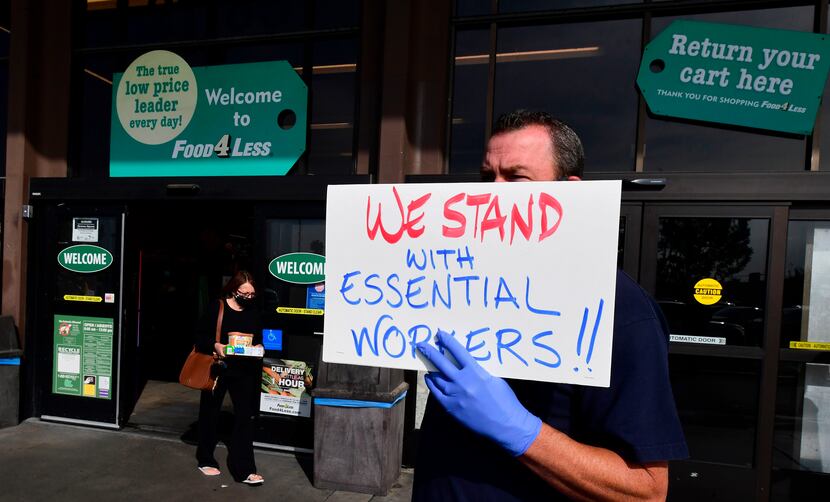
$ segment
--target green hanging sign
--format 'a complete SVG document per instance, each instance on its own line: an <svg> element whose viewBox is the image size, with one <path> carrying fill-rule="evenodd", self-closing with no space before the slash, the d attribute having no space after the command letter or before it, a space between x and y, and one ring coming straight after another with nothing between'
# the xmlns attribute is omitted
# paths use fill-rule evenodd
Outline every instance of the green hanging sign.
<svg viewBox="0 0 830 502"><path fill-rule="evenodd" d="M793 31L758 28L745 26L677 20L646 45L636 81L652 114L808 135L812 132L830 65L830 45L827 35Z"/></svg>
<svg viewBox="0 0 830 502"><path fill-rule="evenodd" d="M288 282L298 284L313 284L320 283L325 281L325 256L313 253L298 252L281 255L275 258L269 263L269 272L278 279Z"/></svg>
<svg viewBox="0 0 830 502"><path fill-rule="evenodd" d="M107 268L112 264L113 258L112 254L107 250L98 246L90 245L73 245L60 251L57 256L58 262L61 266L71 271L81 273L92 273L101 271Z"/></svg>
<svg viewBox="0 0 830 502"><path fill-rule="evenodd" d="M110 176L115 177L233 176L284 175L291 169L305 150L307 114L307 87L287 61L276 61L191 68L185 60L173 52L158 50L140 55L123 73L113 75L113 86L110 149Z"/></svg>

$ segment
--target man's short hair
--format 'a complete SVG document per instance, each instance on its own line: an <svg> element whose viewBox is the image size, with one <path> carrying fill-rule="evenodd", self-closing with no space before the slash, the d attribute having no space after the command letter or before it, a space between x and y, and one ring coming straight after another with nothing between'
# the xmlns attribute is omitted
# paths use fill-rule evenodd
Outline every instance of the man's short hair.
<svg viewBox="0 0 830 502"><path fill-rule="evenodd" d="M565 123L554 118L546 112L538 111L532 111L520 109L501 115L496 121L493 132L493 136L503 133L516 131L531 126L536 125L544 127L549 131L552 149L556 166L560 172L559 176L567 177L572 176L582 177L584 166L584 152L581 140L575 132Z"/></svg>

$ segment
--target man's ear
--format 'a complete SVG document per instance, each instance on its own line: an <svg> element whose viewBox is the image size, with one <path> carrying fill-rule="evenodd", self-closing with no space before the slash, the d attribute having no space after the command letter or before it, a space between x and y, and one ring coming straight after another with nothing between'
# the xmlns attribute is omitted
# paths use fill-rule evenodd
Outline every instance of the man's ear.
<svg viewBox="0 0 830 502"><path fill-rule="evenodd" d="M581 178L577 176L567 176L563 175L558 178L557 177L557 181L581 181Z"/></svg>

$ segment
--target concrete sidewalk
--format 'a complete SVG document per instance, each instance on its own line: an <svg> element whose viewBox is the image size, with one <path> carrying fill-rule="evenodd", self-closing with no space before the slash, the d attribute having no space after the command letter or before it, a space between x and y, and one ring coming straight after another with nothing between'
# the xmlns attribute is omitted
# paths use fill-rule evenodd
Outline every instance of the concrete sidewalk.
<svg viewBox="0 0 830 502"><path fill-rule="evenodd" d="M35 419L30 419L15 427L0 429L0 472L2 476L0 499L20 501L67 501L102 502L115 500L182 501L232 501L237 502L267 500L314 502L388 502L409 501L411 496L412 470L405 470L388 495L383 497L337 491L316 489L312 485L312 460L310 455L297 455L261 450L256 451L257 466L266 481L261 487L251 487L234 481L227 472L215 477L205 477L195 468L195 447L173 438L127 430L113 431L45 422ZM216 455L220 465L225 465L226 450L220 446Z"/></svg>

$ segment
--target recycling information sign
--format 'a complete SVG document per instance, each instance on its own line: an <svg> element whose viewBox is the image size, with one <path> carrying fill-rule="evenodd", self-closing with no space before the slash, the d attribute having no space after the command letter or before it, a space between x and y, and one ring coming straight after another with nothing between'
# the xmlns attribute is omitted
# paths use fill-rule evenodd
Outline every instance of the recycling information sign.
<svg viewBox="0 0 830 502"><path fill-rule="evenodd" d="M812 131L830 65L830 45L827 35L793 31L757 28L745 26L679 20L674 22L646 46L636 82L653 114L808 135Z"/></svg>
<svg viewBox="0 0 830 502"><path fill-rule="evenodd" d="M287 61L277 61L191 68L185 60L173 52L157 50L140 55L122 74L114 74L110 148L110 176L118 177L223 176L283 175L291 169L305 149L307 114L307 87Z"/></svg>

